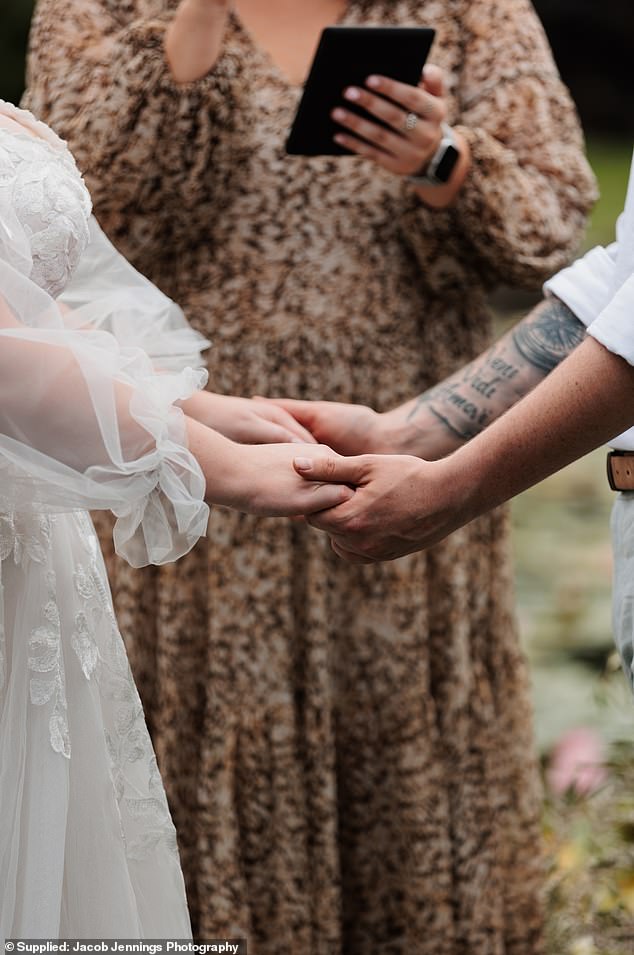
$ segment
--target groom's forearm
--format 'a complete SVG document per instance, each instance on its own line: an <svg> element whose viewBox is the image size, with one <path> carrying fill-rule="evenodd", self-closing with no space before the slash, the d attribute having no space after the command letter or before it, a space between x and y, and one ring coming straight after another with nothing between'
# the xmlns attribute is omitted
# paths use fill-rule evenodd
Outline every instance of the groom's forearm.
<svg viewBox="0 0 634 955"><path fill-rule="evenodd" d="M534 388L565 358L581 343L585 335L585 327L560 299L549 297L540 302L525 318L504 335L489 349L464 368L409 402L381 416L390 435L394 451L412 454L429 459L438 459L450 453L477 435Z"/></svg>
<svg viewBox="0 0 634 955"><path fill-rule="evenodd" d="M506 501L597 447L604 444L634 424L634 368L622 358L610 352L589 336L579 348L544 382L484 432L436 466L444 469L444 480L458 485L457 498L464 502L465 518L470 519Z"/></svg>

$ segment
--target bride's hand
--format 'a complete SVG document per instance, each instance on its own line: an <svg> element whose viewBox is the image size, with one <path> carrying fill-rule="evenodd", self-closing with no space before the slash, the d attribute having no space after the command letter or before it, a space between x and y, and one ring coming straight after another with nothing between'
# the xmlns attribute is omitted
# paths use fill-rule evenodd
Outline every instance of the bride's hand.
<svg viewBox="0 0 634 955"><path fill-rule="evenodd" d="M307 429L318 442L328 445L342 455L357 455L367 453L387 453L393 450L387 443L382 428L383 416L367 406L326 401L310 401L280 398L269 399L258 396L254 399L261 407L276 407L291 415L299 425Z"/></svg>
<svg viewBox="0 0 634 955"><path fill-rule="evenodd" d="M344 485L305 481L293 468L293 459L303 455L332 457L334 453L327 446L311 444L279 444L255 446L233 445L222 454L222 460L216 459L216 465L207 476L207 496L209 501L261 516L295 516L312 514L346 502L355 494L352 489Z"/></svg>
<svg viewBox="0 0 634 955"><path fill-rule="evenodd" d="M290 412L274 404L240 397L228 396L202 391L182 403L182 408L188 416L219 432L233 441L243 444L264 444L296 442L316 444L315 438Z"/></svg>

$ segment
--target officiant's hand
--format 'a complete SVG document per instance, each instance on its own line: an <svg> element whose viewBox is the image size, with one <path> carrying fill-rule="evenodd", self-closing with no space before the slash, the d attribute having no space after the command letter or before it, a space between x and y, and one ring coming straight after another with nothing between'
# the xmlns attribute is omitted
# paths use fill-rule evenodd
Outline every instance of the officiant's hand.
<svg viewBox="0 0 634 955"><path fill-rule="evenodd" d="M355 487L354 497L335 508L314 515L307 519L312 526L329 533L335 553L351 562L362 563L394 559L433 545L470 519L467 503L468 497L461 485L462 477L453 472L450 458L435 462L428 462L405 455L365 455L354 458L343 458L316 454L311 457L297 457L294 463L296 469L306 480L322 482L331 481Z"/></svg>
<svg viewBox="0 0 634 955"><path fill-rule="evenodd" d="M337 143L357 155L375 162L377 166L401 177L422 176L436 152L446 131L445 122L447 115L446 91L443 71L432 63L424 67L420 83L416 87L379 75L368 76L364 85L346 87L343 93L344 103L336 107L330 115L341 128L334 138ZM470 153L468 144L460 132L454 131L453 137L459 156L447 183L412 187L428 205L441 209L453 202L465 179L470 166ZM364 108L361 116L353 109L346 108L347 104Z"/></svg>

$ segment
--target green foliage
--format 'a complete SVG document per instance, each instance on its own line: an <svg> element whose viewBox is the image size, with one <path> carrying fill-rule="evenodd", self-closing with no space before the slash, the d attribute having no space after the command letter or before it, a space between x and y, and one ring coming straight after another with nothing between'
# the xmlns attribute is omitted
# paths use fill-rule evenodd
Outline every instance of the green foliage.
<svg viewBox="0 0 634 955"><path fill-rule="evenodd" d="M571 796L548 800L545 807L544 830L548 855L547 901L548 905L548 952L552 955L630 955L634 949L634 741L613 745L609 763L610 775L608 784L593 796L582 798Z"/></svg>
<svg viewBox="0 0 634 955"><path fill-rule="evenodd" d="M597 244L606 244L615 240L614 228L616 219L623 208L630 166L632 159L632 137L620 139L590 137L588 143L588 156L600 185L601 198L594 210L588 232L587 247L591 247Z"/></svg>
<svg viewBox="0 0 634 955"><path fill-rule="evenodd" d="M590 726L611 741L608 784L590 798L552 797L545 802L543 821L547 855L548 955L631 955L634 950L634 705L614 651L611 633L611 552L608 521L613 498L605 478L605 451L600 449L522 495L513 504L518 609L523 640L531 660L537 735L542 750L547 752L561 734L575 726ZM633 142L592 138L588 145L589 158L599 181L601 196L593 214L585 246L613 242L615 220L623 208Z"/></svg>

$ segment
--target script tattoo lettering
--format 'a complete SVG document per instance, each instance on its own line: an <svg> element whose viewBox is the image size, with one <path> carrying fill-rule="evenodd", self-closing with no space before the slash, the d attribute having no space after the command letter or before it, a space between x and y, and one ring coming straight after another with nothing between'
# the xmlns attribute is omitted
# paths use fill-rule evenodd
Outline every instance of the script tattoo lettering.
<svg viewBox="0 0 634 955"><path fill-rule="evenodd" d="M454 375L420 395L407 416L407 422L422 433L429 428L429 417L423 422L424 414L440 423L452 437L462 443L472 438L533 388L582 342L585 334L584 326L564 303L555 298L546 298L532 312L485 353Z"/></svg>

